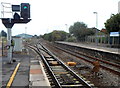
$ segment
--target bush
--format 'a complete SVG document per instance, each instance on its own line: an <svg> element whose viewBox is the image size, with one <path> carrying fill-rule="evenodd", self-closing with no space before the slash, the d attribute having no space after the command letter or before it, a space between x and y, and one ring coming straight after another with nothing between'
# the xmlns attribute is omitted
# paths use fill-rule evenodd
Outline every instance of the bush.
<svg viewBox="0 0 120 88"><path fill-rule="evenodd" d="M76 42L77 41L76 37L70 37L65 40L68 42Z"/></svg>

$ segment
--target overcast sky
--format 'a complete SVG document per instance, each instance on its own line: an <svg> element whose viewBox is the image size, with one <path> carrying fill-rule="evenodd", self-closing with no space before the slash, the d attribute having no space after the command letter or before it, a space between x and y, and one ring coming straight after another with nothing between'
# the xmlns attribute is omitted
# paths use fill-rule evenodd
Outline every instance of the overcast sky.
<svg viewBox="0 0 120 88"><path fill-rule="evenodd" d="M27 2L31 4L31 17L32 21L27 24L15 24L12 29L12 35L16 35L18 34L25 33L34 35L35 34L39 35L41 34L48 33L54 30L63 30L68 32L68 30L69 26L75 24L73 23L78 21L80 22L84 22L89 28L97 26L96 25L96 15L92 13L95 12L99 13L98 14L98 28L100 29L104 28L104 24L106 21L106 20L110 18L111 14L117 14L118 12L118 1L120 1L120 0L0 0L0 4L2 2L7 2L13 4L18 5L21 3L27 3ZM0 31L3 30L7 32L7 30L3 25L1 19L0 21ZM2 15L0 12L0 19ZM2 9L1 5L0 8ZM5 15L8 16L8 15L9 14ZM66 23L67 25L67 26L65 25Z"/></svg>

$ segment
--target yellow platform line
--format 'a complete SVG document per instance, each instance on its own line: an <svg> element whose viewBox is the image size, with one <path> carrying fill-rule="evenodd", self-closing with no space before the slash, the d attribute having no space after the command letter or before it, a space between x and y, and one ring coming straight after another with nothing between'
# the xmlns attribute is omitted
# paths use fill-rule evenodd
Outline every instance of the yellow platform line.
<svg viewBox="0 0 120 88"><path fill-rule="evenodd" d="M7 84L6 88L10 88L11 85L13 81L18 69L20 65L20 63L18 63L13 73L10 78L8 83Z"/></svg>

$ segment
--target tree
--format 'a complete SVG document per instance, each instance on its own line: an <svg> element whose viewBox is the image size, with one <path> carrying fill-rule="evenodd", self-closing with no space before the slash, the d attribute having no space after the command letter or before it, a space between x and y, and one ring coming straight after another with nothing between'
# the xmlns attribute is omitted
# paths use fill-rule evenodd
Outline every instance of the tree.
<svg viewBox="0 0 120 88"><path fill-rule="evenodd" d="M110 17L111 18L107 20L105 24L105 26L107 30L108 33L112 32L116 32L120 31L120 14L116 14L115 16L114 14Z"/></svg>
<svg viewBox="0 0 120 88"><path fill-rule="evenodd" d="M3 37L7 37L7 33L3 30L1 32L1 36Z"/></svg>
<svg viewBox="0 0 120 88"><path fill-rule="evenodd" d="M49 34L45 34L41 37L44 39L50 41L52 41L52 33L47 33Z"/></svg>
<svg viewBox="0 0 120 88"><path fill-rule="evenodd" d="M66 40L66 38L68 34L66 32L62 31L54 30L53 32L46 34L43 35L43 37L45 40L54 41L62 41Z"/></svg>
<svg viewBox="0 0 120 88"><path fill-rule="evenodd" d="M86 36L93 34L94 34L94 31L91 29L86 27L88 26L84 23L82 22L75 22L73 26L70 26L69 31L69 32L77 38L77 40L84 40Z"/></svg>

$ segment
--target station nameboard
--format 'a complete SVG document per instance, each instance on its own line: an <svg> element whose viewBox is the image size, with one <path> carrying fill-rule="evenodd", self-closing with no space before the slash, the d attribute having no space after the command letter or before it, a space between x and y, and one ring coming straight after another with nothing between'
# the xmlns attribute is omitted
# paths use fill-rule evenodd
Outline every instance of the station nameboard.
<svg viewBox="0 0 120 88"><path fill-rule="evenodd" d="M120 36L120 32L110 32L110 36Z"/></svg>

